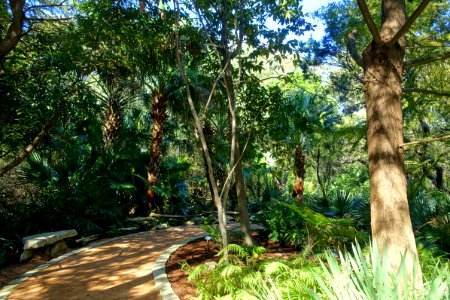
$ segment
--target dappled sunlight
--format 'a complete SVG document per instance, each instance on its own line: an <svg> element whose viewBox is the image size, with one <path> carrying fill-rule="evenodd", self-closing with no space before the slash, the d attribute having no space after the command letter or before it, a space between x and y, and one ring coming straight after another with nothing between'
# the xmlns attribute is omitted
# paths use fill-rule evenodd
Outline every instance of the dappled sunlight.
<svg viewBox="0 0 450 300"><path fill-rule="evenodd" d="M159 299L159 294L153 282L152 267L155 261L164 250L176 243L202 233L202 230L196 227L185 227L183 228L173 228L163 231L155 231L121 237L121 239L81 252L58 263L40 272L15 288L9 299L62 299L62 294L64 299L84 299L88 298L99 299Z"/></svg>

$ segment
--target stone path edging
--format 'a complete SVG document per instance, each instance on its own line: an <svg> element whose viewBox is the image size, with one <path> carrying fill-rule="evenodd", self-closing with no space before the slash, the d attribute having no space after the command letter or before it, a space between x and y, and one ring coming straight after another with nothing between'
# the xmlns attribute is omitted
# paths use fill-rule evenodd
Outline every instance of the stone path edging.
<svg viewBox="0 0 450 300"><path fill-rule="evenodd" d="M192 241L203 238L207 235L205 234L199 235L189 239L184 240L170 247L163 252L157 259L153 267L153 276L155 284L160 293L163 300L179 300L179 297L175 293L172 288L165 271L166 270L165 266L171 255L174 252L181 247Z"/></svg>
<svg viewBox="0 0 450 300"><path fill-rule="evenodd" d="M69 257L79 253L99 246L113 241L118 240L127 236L131 236L136 235L148 233L148 231L143 231L145 232L141 232L112 238L92 243L87 246L74 250L51 260L23 274L19 277L11 281L4 286L0 291L0 300L6 300L16 286L21 283L27 280L28 278L33 276L43 270Z"/></svg>

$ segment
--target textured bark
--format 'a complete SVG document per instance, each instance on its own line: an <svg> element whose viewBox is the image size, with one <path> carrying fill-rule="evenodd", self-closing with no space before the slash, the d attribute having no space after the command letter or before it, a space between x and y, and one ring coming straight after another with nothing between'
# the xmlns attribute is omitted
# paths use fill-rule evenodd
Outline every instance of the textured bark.
<svg viewBox="0 0 450 300"><path fill-rule="evenodd" d="M316 171L317 180L323 196L322 199L322 205L324 208L328 208L329 206L329 202L327 197L325 185L320 175L320 162L321 158L320 147L317 149L316 160L317 160Z"/></svg>
<svg viewBox="0 0 450 300"><path fill-rule="evenodd" d="M22 30L23 24L25 17L23 9L24 8L25 0L10 0L10 7L12 14L12 18L11 23L8 29L6 36L0 38L0 58L4 58L8 54L14 49L20 40L22 34Z"/></svg>
<svg viewBox="0 0 450 300"><path fill-rule="evenodd" d="M156 186L159 175L162 153L161 149L163 140L163 126L167 119L167 94L158 91L154 91L152 97L152 109L151 113L152 121L152 140L150 150L150 161L147 175L148 179L149 188L147 192L147 199L150 203L152 209L156 209L162 213L162 207L161 202L152 187Z"/></svg>
<svg viewBox="0 0 450 300"><path fill-rule="evenodd" d="M403 164L403 151L399 146L403 141L402 107L401 103L402 95L402 84L403 62L405 50L405 37L400 38L397 43L390 47L386 46L399 30L405 22L405 5L404 0L383 0L382 5L382 27L380 31L381 43L372 42L363 52L364 81L367 116L370 183L371 220L372 236L379 249L386 251L388 262L393 270L397 270L401 261L402 255L406 253L405 261L410 280L415 280L418 286L423 282L420 267L416 270L416 278L413 278L413 261L418 261L417 251L408 206L405 171Z"/></svg>
<svg viewBox="0 0 450 300"><path fill-rule="evenodd" d="M31 144L26 147L22 152L18 154L14 160L0 170L0 177L1 177L22 163L28 156L37 146L53 126L55 125L59 118L59 112L57 112L48 123L43 128L37 135L34 139Z"/></svg>
<svg viewBox="0 0 450 300"><path fill-rule="evenodd" d="M240 159L240 152L238 147L235 153L235 161L237 161L236 169L235 170L236 190L238 201L240 222L241 226L241 230L243 234L243 244L250 246L254 246L255 242L252 237L251 225L249 217L248 206L247 194L245 188L245 183L243 174L242 169L242 163Z"/></svg>
<svg viewBox="0 0 450 300"><path fill-rule="evenodd" d="M295 155L295 183L292 195L294 197L298 200L299 203L302 203L303 197L304 188L305 168L305 156L303 153L300 145L299 144L296 148Z"/></svg>
<svg viewBox="0 0 450 300"><path fill-rule="evenodd" d="M104 145L106 149L111 147L118 140L123 127L123 119L124 121L123 113L123 109L118 99L111 98L113 99L109 99L108 107L103 121L103 139Z"/></svg>

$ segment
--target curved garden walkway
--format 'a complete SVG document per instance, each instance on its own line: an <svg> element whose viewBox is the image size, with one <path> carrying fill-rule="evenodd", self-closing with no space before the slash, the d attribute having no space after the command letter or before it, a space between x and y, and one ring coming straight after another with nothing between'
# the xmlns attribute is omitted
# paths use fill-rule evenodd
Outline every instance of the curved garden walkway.
<svg viewBox="0 0 450 300"><path fill-rule="evenodd" d="M115 239L101 245L87 249L60 261L37 273L17 285L7 299L9 300L44 299L157 299L161 298L153 280L152 269L157 259L167 248L182 241L205 233L201 229L195 226L187 226L183 227L175 227L160 231L152 231L129 235Z"/></svg>

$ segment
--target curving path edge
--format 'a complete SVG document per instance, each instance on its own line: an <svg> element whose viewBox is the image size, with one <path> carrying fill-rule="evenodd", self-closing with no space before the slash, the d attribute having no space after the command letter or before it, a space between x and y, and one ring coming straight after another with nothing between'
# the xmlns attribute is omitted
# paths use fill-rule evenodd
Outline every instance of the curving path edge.
<svg viewBox="0 0 450 300"><path fill-rule="evenodd" d="M179 300L179 298L173 290L170 283L166 273L166 264L170 257L172 253L181 247L192 241L203 238L207 235L205 234L199 235L189 239L184 240L170 247L158 257L153 267L153 277L157 288L163 300Z"/></svg>
<svg viewBox="0 0 450 300"><path fill-rule="evenodd" d="M77 249L58 257L27 272L10 282L0 290L0 300L13 299L36 299L37 295L41 299L60 299L62 295L66 299L107 299L161 299L166 300L179 299L173 291L165 273L165 263L174 251L188 242L205 236L204 231L196 226L187 226L166 229L162 231L147 231L113 238L92 243L87 246ZM144 289L148 294L139 294ZM157 291L148 292L149 288Z"/></svg>

